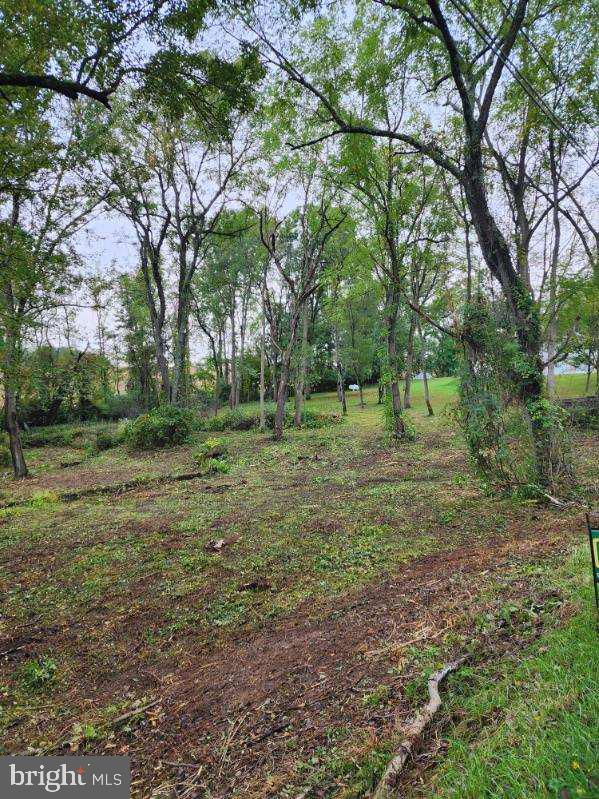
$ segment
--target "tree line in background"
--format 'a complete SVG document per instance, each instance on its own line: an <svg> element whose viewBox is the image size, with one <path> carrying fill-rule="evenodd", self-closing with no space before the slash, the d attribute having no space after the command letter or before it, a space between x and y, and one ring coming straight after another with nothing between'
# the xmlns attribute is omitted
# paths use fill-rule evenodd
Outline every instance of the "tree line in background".
<svg viewBox="0 0 599 799"><path fill-rule="evenodd" d="M19 429L76 418L120 418L166 404L216 415L221 407L259 399L261 429L266 427L266 402L274 403L273 436L282 438L288 396L294 396L293 422L300 427L309 391L336 388L343 413L347 386L378 382L390 432L397 443L414 435L408 415L413 378L422 375L429 414L428 375L459 374L460 398L457 416L478 472L491 485L535 493L566 491L574 484L565 418L555 399L555 366L565 360L586 369L588 387L599 360L599 239L594 212L597 171L596 17L591 3L406 0L331 4L219 4L164 0L30 3L25 9L0 1L0 72L0 341L5 423L15 477L28 474ZM106 221L134 246L134 266L126 271L120 262L90 278L81 237ZM87 348L73 346L77 306L92 312L97 332Z"/></svg>

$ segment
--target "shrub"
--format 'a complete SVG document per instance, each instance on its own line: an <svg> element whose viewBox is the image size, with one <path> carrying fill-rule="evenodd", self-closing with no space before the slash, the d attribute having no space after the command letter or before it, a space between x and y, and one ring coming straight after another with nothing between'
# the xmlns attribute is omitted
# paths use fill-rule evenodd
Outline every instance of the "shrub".
<svg viewBox="0 0 599 799"><path fill-rule="evenodd" d="M221 473L225 474L229 472L230 466L227 460L228 451L226 445L221 439L215 438L208 438L194 450L193 457L195 462L205 474Z"/></svg>
<svg viewBox="0 0 599 799"><path fill-rule="evenodd" d="M99 430L96 434L96 438L94 444L95 450L99 452L104 451L111 448L115 446L117 442L113 436L110 431L104 430Z"/></svg>
<svg viewBox="0 0 599 799"><path fill-rule="evenodd" d="M226 457L228 451L226 446L222 439L216 438L208 438L197 447L193 454L194 459L197 461L205 460L211 458L217 459Z"/></svg>
<svg viewBox="0 0 599 799"><path fill-rule="evenodd" d="M43 657L38 660L32 660L27 662L21 667L20 674L20 679L22 684L25 689L31 692L37 692L52 684L55 680L57 669L56 663L48 657Z"/></svg>
<svg viewBox="0 0 599 799"><path fill-rule="evenodd" d="M94 439L90 443L86 445L86 450L87 454L93 456L116 446L120 443L117 436L113 435L110 430L98 430L95 435Z"/></svg>
<svg viewBox="0 0 599 799"><path fill-rule="evenodd" d="M240 409L231 409L203 421L199 427L208 432L223 432L229 430L249 430L256 426L257 420L259 421L259 416L254 412L249 413Z"/></svg>
<svg viewBox="0 0 599 799"><path fill-rule="evenodd" d="M22 434L22 441L23 445L28 447L63 446L71 446L75 438L82 433L80 429L57 427L44 427L36 429L32 429Z"/></svg>
<svg viewBox="0 0 599 799"><path fill-rule="evenodd" d="M577 428L591 430L599 430L599 411L595 407L575 406L568 409L570 421L572 426Z"/></svg>
<svg viewBox="0 0 599 799"><path fill-rule="evenodd" d="M226 411L214 417L203 420L200 424L200 429L210 432L224 432L230 430L247 430L259 428L260 418L259 411L235 409ZM340 422L342 418L339 414L318 412L306 407L302 414L302 427L311 429L315 429ZM266 408L265 418L267 428L274 429L275 407L271 405ZM294 423L294 415L290 410L286 410L284 420L284 427L291 427Z"/></svg>
<svg viewBox="0 0 599 799"><path fill-rule="evenodd" d="M209 458L203 460L200 465L202 468L203 473L207 475L216 473L225 474L229 473L230 469L230 465L226 460L218 458Z"/></svg>
<svg viewBox="0 0 599 799"><path fill-rule="evenodd" d="M103 402L100 410L102 418L109 420L131 419L137 417L142 409L139 397L133 393L126 394L112 395L107 396Z"/></svg>
<svg viewBox="0 0 599 799"><path fill-rule="evenodd" d="M190 413L175 406L164 405L150 411L127 424L124 429L122 435L125 442L132 449L148 450L181 444L188 440L192 430L192 417Z"/></svg>
<svg viewBox="0 0 599 799"><path fill-rule="evenodd" d="M0 432L0 468L4 468L12 466L12 458L9 446L9 441L7 432Z"/></svg>

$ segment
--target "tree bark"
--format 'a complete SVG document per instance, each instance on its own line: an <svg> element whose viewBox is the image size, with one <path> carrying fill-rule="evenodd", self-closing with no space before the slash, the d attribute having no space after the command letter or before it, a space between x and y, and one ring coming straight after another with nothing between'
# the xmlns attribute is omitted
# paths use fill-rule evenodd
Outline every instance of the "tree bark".
<svg viewBox="0 0 599 799"><path fill-rule="evenodd" d="M547 355L548 359L547 376L547 388L549 397L553 399L556 395L555 360L557 341L557 273L559 260L561 231L558 197L559 191L559 178L557 168L554 137L552 132L549 137L550 170L552 179L553 209L552 215L553 229L553 245L550 268L549 283L549 297L548 308L549 320L547 328Z"/></svg>
<svg viewBox="0 0 599 799"><path fill-rule="evenodd" d="M295 392L295 408L294 421L295 427L300 427L302 420L302 408L304 397L304 391L307 367L308 325L309 321L307 308L304 304L302 311L302 332L300 356Z"/></svg>
<svg viewBox="0 0 599 799"><path fill-rule="evenodd" d="M276 408L274 424L273 437L275 441L281 440L283 436L285 409L287 398L291 359L291 345L285 353L281 363L281 369L278 383L276 399Z"/></svg>
<svg viewBox="0 0 599 799"><path fill-rule="evenodd" d="M266 426L265 399L265 393L266 389L265 384L265 363L266 359L265 355L265 316L262 312L261 327L260 360L260 381L259 386L260 408L260 417L259 428L261 432L265 432Z"/></svg>
<svg viewBox="0 0 599 799"><path fill-rule="evenodd" d="M342 411L343 415L347 415L347 407L344 383L344 378L342 365L339 358L339 351L338 330L336 326L333 326L333 354L337 378L337 397L342 406Z"/></svg>
<svg viewBox="0 0 599 799"><path fill-rule="evenodd" d="M15 392L9 385L10 380L7 377L5 372L5 423L8 436L13 468L13 473L15 478L22 478L28 476L28 470L23 452L17 413Z"/></svg>
<svg viewBox="0 0 599 799"><path fill-rule="evenodd" d="M416 324L416 313L412 312L410 321L410 325L408 337L406 356L406 368L404 384L404 408L408 410L411 406L411 389L413 374L414 346L414 340Z"/></svg>
<svg viewBox="0 0 599 799"><path fill-rule="evenodd" d="M229 404L232 409L237 408L237 366L236 361L237 357L236 342L236 334L235 313L234 309L230 312L231 334L231 358L230 387Z"/></svg>
<svg viewBox="0 0 599 799"><path fill-rule="evenodd" d="M397 353L396 336L398 304L394 297L387 315L387 344L390 374L390 387L394 430L393 428L393 434L395 438L400 439L405 435L405 425L402 416L403 411L402 407L399 380Z"/></svg>
<svg viewBox="0 0 599 799"><path fill-rule="evenodd" d="M422 333L422 327L419 319L417 323L419 336L421 343L423 383L425 404L426 404L429 416L433 416L434 414L433 408L430 399L429 386L427 373L425 355L426 357L425 346L425 342Z"/></svg>
<svg viewBox="0 0 599 799"><path fill-rule="evenodd" d="M543 396L543 366L541 354L541 336L538 315L534 299L513 266L509 248L490 211L484 181L482 152L480 139L469 139L464 166L464 186L466 198L482 254L492 275L499 281L510 313L520 351L527 364L526 375L516 374L517 397L526 413L533 442L537 479L541 486L551 486L554 476L554 457L544 418L537 411Z"/></svg>

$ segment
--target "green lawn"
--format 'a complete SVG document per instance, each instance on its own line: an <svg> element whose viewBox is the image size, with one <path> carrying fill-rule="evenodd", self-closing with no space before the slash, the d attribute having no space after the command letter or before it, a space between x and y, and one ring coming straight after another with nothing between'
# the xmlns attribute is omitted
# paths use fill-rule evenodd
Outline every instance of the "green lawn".
<svg viewBox="0 0 599 799"><path fill-rule="evenodd" d="M559 577L577 609L573 616L545 634L529 649L515 653L500 666L472 671L460 689L460 679L455 679L449 693L449 713L459 713L462 720L445 731L448 748L426 788L414 794L431 799L544 799L548 797L590 799L599 796L599 635L590 578L589 553L585 545L559 571Z"/></svg>

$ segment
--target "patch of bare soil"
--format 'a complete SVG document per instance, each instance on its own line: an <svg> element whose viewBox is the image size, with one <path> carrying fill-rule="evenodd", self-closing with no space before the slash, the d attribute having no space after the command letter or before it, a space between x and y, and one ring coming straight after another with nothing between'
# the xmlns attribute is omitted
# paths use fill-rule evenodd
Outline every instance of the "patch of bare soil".
<svg viewBox="0 0 599 799"><path fill-rule="evenodd" d="M119 733L110 751L128 752L132 757L137 795L275 798L293 777L298 761L307 759L317 747L326 745L332 730L347 727L371 740L387 738L412 709L402 690L407 681L422 675L407 673L405 655L410 646L424 647L441 639L448 630L473 628L473 616L482 612L490 601L480 599L480 592L493 578L502 578L506 565L553 556L568 547L574 534L581 529L582 520L574 516L558 515L547 510L511 523L501 537L483 545L466 544L454 550L420 558L398 571L393 578L369 587L350 598L334 599L316 611L307 604L293 615L255 633L224 642L212 654L190 651L182 656L178 672L162 676L157 705L128 733ZM503 599L530 595L530 586L524 579L500 584ZM492 646L509 650L520 644L508 631L498 631ZM364 701L365 696L384 685L389 701L379 704Z"/></svg>

